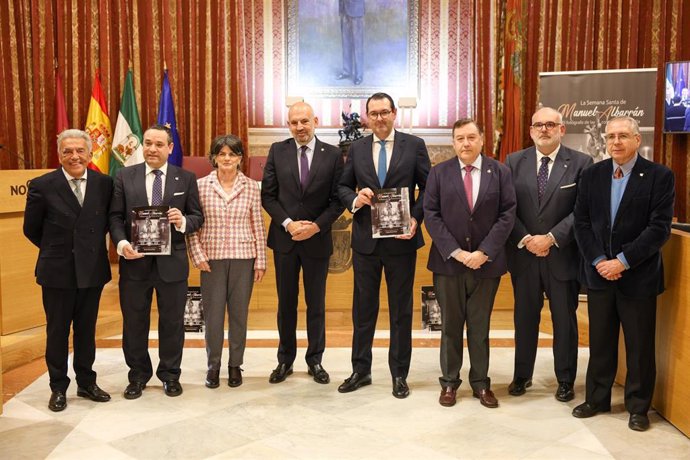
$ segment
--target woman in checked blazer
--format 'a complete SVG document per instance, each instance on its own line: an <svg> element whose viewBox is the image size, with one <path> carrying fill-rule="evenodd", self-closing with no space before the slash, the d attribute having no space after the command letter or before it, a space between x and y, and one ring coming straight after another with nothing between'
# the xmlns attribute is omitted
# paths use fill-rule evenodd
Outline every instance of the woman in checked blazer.
<svg viewBox="0 0 690 460"><path fill-rule="evenodd" d="M210 388L218 388L224 335L225 312L227 307L229 323L228 333L229 349L229 386L236 387L242 384L241 366L243 361L246 339L248 308L254 281L261 281L266 269L265 233L261 207L260 191L257 183L243 174L239 169L242 160L243 148L241 140L232 134L215 137L212 142L209 153L209 160L215 169L209 175L198 180L200 200L205 220L199 231L190 234L188 244L190 257L195 267L201 270L201 289L206 327L205 334L208 367L205 385Z"/></svg>

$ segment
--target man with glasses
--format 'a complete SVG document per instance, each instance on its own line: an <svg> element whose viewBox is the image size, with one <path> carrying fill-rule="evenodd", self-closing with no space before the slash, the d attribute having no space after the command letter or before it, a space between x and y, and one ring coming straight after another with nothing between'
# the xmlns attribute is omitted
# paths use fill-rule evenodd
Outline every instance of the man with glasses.
<svg viewBox="0 0 690 460"><path fill-rule="evenodd" d="M507 245L508 263L514 294L515 352L514 376L508 390L512 396L522 396L531 385L537 350L540 320L545 293L549 300L554 338L553 342L554 368L558 386L554 397L559 401L566 402L574 399L574 384L577 368L578 333L576 311L578 304L579 285L578 281L579 255L573 232L573 212L577 191L577 185L583 170L592 164L592 158L585 154L571 149L560 143L566 130L560 112L544 106L533 113L530 135L535 145L507 156L506 164L511 170L517 197L517 211L516 222Z"/></svg>
<svg viewBox="0 0 690 460"><path fill-rule="evenodd" d="M637 121L627 116L608 120L605 138L610 159L604 160L585 170L579 183L574 215L574 233L583 258L581 278L587 287L590 353L586 379L586 397L584 403L574 408L572 415L578 418L588 418L611 409L611 390L617 370L618 341L621 325L624 332L627 371L624 394L625 409L630 413L628 427L636 431L645 431L649 426L648 412L654 391L655 379L655 328L657 296L664 291L664 278L661 248L669 237L674 209L674 175L667 167L647 160L638 154L641 138Z"/></svg>
<svg viewBox="0 0 690 460"><path fill-rule="evenodd" d="M48 406L50 410L56 412L64 410L67 405L66 391L70 382L68 374L69 334L72 326L74 354L73 365L78 386L77 395L98 402L110 401L110 395L96 385L96 373L92 368L95 358L95 329L103 286L111 279L105 236L108 231L108 210L114 183L110 177L86 168L92 157L92 141L87 132L76 129L69 129L62 132L57 138L58 152L61 168L30 181L26 205L23 230L26 237L40 249L35 271L37 282L42 288L47 334L45 357L50 379L51 396Z"/></svg>
<svg viewBox="0 0 690 460"><path fill-rule="evenodd" d="M372 347L379 307L379 294L382 271L385 271L388 294L390 329L389 366L393 381L393 395L397 398L407 398L409 390L406 380L409 371L411 352L412 296L417 251L424 243L419 226L423 219L423 199L430 162L423 139L393 130L396 114L393 99L386 93L375 93L366 102L368 125L373 133L354 142L350 147L348 157L339 186L339 195L342 202L353 214L352 232L353 266L354 273L352 366L354 371L337 390L342 393L354 391L363 386L371 384ZM374 189L408 187L411 221L411 234L378 240L372 237L371 208ZM419 189L415 199L415 188Z"/></svg>

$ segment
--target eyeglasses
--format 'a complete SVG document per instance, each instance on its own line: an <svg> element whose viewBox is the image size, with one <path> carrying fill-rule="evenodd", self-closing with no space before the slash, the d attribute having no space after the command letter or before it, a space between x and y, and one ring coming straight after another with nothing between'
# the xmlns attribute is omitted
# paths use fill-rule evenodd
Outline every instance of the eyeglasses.
<svg viewBox="0 0 690 460"><path fill-rule="evenodd" d="M606 134L604 139L608 142L614 142L617 140L622 141L626 141L631 140L633 136L631 134L623 133L619 134L615 134L611 133L613 134Z"/></svg>
<svg viewBox="0 0 690 460"><path fill-rule="evenodd" d="M368 113L368 117L372 119L381 118L385 118L391 114L393 112L390 110L383 110L379 112L370 112Z"/></svg>
<svg viewBox="0 0 690 460"><path fill-rule="evenodd" d="M536 130L541 130L545 128L548 130L552 130L553 129L557 126L561 126L561 123L549 122L544 123L540 122L538 122L533 124L530 126Z"/></svg>
<svg viewBox="0 0 690 460"><path fill-rule="evenodd" d="M86 156L88 152L87 149L82 148L70 149L69 148L60 152L63 157L70 157L74 155L75 153L79 156Z"/></svg>

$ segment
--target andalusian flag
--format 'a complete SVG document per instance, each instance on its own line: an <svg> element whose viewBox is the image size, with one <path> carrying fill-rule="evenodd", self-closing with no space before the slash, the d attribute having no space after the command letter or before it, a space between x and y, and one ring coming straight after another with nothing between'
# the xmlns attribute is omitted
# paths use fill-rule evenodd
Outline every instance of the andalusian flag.
<svg viewBox="0 0 690 460"><path fill-rule="evenodd" d="M129 69L126 75L122 96L121 104L113 137L112 149L110 159L110 164L109 175L114 177L121 168L143 162L144 161L142 144L143 136L143 132L137 107L134 90L132 69Z"/></svg>
<svg viewBox="0 0 690 460"><path fill-rule="evenodd" d="M107 113L107 109L105 101L105 96L101 86L99 72L97 68L88 111L85 130L91 137L93 144L93 157L91 162L88 167L105 174L109 173L110 153L112 142L112 128Z"/></svg>
<svg viewBox="0 0 690 460"><path fill-rule="evenodd" d="M182 166L182 159L183 155L176 124L175 112L170 84L169 82L167 69L164 69L162 88L159 104L157 123L168 127L172 131L173 150L168 159L168 163L178 166Z"/></svg>

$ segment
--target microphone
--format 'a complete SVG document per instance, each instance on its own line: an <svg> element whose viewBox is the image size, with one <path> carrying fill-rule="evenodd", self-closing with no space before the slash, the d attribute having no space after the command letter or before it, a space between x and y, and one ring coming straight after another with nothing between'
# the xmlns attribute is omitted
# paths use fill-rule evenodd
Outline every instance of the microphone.
<svg viewBox="0 0 690 460"><path fill-rule="evenodd" d="M29 165L26 158L24 156L14 152L13 151L8 149L4 144L0 144L0 150L4 150L6 152L11 156L22 162L24 165L25 169L29 169Z"/></svg>

